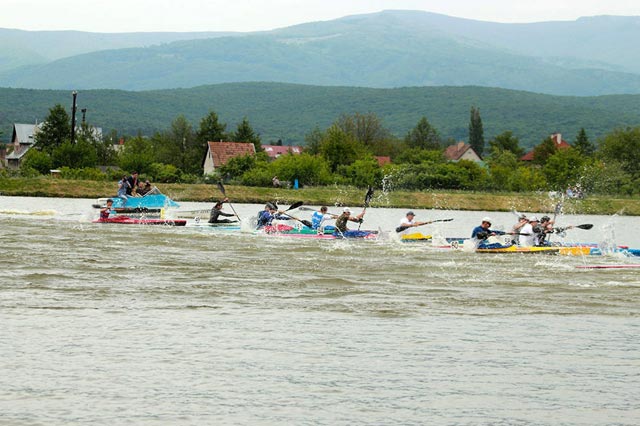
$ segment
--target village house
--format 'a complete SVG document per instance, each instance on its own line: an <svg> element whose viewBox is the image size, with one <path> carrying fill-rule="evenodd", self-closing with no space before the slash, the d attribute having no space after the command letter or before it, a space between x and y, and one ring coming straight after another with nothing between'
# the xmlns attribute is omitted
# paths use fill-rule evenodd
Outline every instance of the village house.
<svg viewBox="0 0 640 426"><path fill-rule="evenodd" d="M482 158L475 151L472 146L461 141L457 143L446 148L444 155L447 160L452 161L467 160L475 162L482 162Z"/></svg>
<svg viewBox="0 0 640 426"><path fill-rule="evenodd" d="M35 142L34 136L41 127L43 123L37 124L30 124L14 123L13 126L11 142L9 145L13 150L5 156L6 166L9 168L15 169L19 168L23 157Z"/></svg>
<svg viewBox="0 0 640 426"><path fill-rule="evenodd" d="M303 152L303 148L299 146L292 146L270 145L262 145L263 149L268 156L270 160L274 160L281 156L289 153L294 154L299 154Z"/></svg>
<svg viewBox="0 0 640 426"><path fill-rule="evenodd" d="M555 143L557 149L566 149L572 146L567 142L562 139L562 135L559 133L553 133L550 137ZM531 162L534 158L534 153L535 147L520 158L521 161Z"/></svg>
<svg viewBox="0 0 640 426"><path fill-rule="evenodd" d="M232 142L224 142L208 142L207 152L204 161L204 175L210 175L214 173L215 169L227 163L232 158L240 156L249 155L253 156L256 154L255 147L252 143Z"/></svg>

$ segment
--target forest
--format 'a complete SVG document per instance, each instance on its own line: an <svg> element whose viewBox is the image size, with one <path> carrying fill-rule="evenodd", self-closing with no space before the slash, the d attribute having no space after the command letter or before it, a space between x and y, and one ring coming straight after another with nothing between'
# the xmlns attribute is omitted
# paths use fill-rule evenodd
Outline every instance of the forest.
<svg viewBox="0 0 640 426"><path fill-rule="evenodd" d="M150 136L120 134L115 130L99 139L87 122L78 127L75 140L71 142L71 120L63 106L58 104L51 108L41 128L36 134L34 146L26 154L18 171L2 170L4 176L34 176L48 173L52 169L60 169L63 177L71 179L116 180L135 170L145 179L160 182L194 183L223 181L249 186L270 186L275 175L286 185L295 182L303 186L345 185L382 187L386 189L422 190L433 189L487 191L572 191L576 196L590 193L632 195L640 194L640 127L619 128L595 139L582 127L569 141L569 146L559 148L550 136L540 139L533 149L533 161L524 161L520 158L526 151L512 131L508 130L485 140L483 121L479 108L471 107L468 113L467 140L483 161L448 161L443 151L456 140L443 138L439 130L423 115L403 137L395 137L375 114L342 114L325 128L316 127L305 135L305 150L301 155L288 154L271 161L263 151L261 138L246 117L229 129L214 110L202 117L196 127L183 115L176 116L167 130L157 131ZM233 158L210 175L203 176L203 162L208 142L221 140L255 144L257 155ZM391 162L381 166L376 157L389 157ZM112 140L121 141L117 146Z"/></svg>

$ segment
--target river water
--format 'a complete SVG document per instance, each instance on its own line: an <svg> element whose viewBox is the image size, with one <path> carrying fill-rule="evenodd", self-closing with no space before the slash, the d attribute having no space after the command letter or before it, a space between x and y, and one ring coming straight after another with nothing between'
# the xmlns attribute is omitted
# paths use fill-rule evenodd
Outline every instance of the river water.
<svg viewBox="0 0 640 426"><path fill-rule="evenodd" d="M640 260L616 255L586 258L558 256L481 254L435 250L418 243L404 245L391 237L375 241L321 241L268 237L242 232L218 232L196 227L164 227L93 224L92 200L0 197L0 253L5 264L0 281L0 425L200 425L204 424L295 425L637 425L640 418L640 269L575 269L580 265L640 264ZM637 217L562 216L558 224L594 223L594 229L567 231L577 241L612 242L640 247ZM425 231L447 236L465 236L488 213L507 230L516 218L509 213L416 210L417 220L455 218L452 222L426 226ZM362 228L392 230L406 211L370 207ZM262 206L233 204L241 217L253 216ZM199 203L182 203L183 210L211 206Z"/></svg>

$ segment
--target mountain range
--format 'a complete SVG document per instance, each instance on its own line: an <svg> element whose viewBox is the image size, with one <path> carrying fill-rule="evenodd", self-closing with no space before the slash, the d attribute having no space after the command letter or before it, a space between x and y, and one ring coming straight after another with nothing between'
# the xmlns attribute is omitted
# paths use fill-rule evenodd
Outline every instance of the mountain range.
<svg viewBox="0 0 640 426"><path fill-rule="evenodd" d="M56 31L49 32L0 30L0 87L85 90L92 89L151 90L195 87L201 85L238 82L276 82L323 86L354 86L376 88L394 88L416 86L484 86L558 95L585 96L640 93L640 50L635 46L640 37L640 17L597 16L570 21L510 24L477 21L418 11L384 11L379 13L350 16L330 21L308 23L270 31L249 33L144 33L108 34Z"/></svg>

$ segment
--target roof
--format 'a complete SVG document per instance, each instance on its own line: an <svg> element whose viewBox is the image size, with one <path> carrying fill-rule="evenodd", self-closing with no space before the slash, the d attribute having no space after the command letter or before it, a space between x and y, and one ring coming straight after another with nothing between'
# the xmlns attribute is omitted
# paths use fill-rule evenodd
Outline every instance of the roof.
<svg viewBox="0 0 640 426"><path fill-rule="evenodd" d="M303 149L299 146L291 146L269 145L262 145L263 150L265 151L270 158L276 158L280 156L288 153L297 154L301 153Z"/></svg>
<svg viewBox="0 0 640 426"><path fill-rule="evenodd" d="M386 164L390 164L391 162L391 158L388 156L376 156L375 158L377 161L379 166L383 166Z"/></svg>
<svg viewBox="0 0 640 426"><path fill-rule="evenodd" d="M247 155L255 155L255 147L252 143L232 142L208 142L208 146L213 160L213 164L217 167L226 164L229 159L240 156Z"/></svg>
<svg viewBox="0 0 640 426"><path fill-rule="evenodd" d="M471 150L480 160L481 158L470 145L461 141L456 144L448 146L444 153L445 158L452 161L456 161L461 159L467 151Z"/></svg>
<svg viewBox="0 0 640 426"><path fill-rule="evenodd" d="M553 133L550 137L555 143L557 149L566 149L571 147L571 145L562 139L561 133ZM520 157L520 161L533 161L535 148Z"/></svg>
<svg viewBox="0 0 640 426"><path fill-rule="evenodd" d="M13 129L12 142L17 141L21 144L32 144L35 142L34 135L36 124L31 124L13 123ZM41 125L36 125L39 127Z"/></svg>

